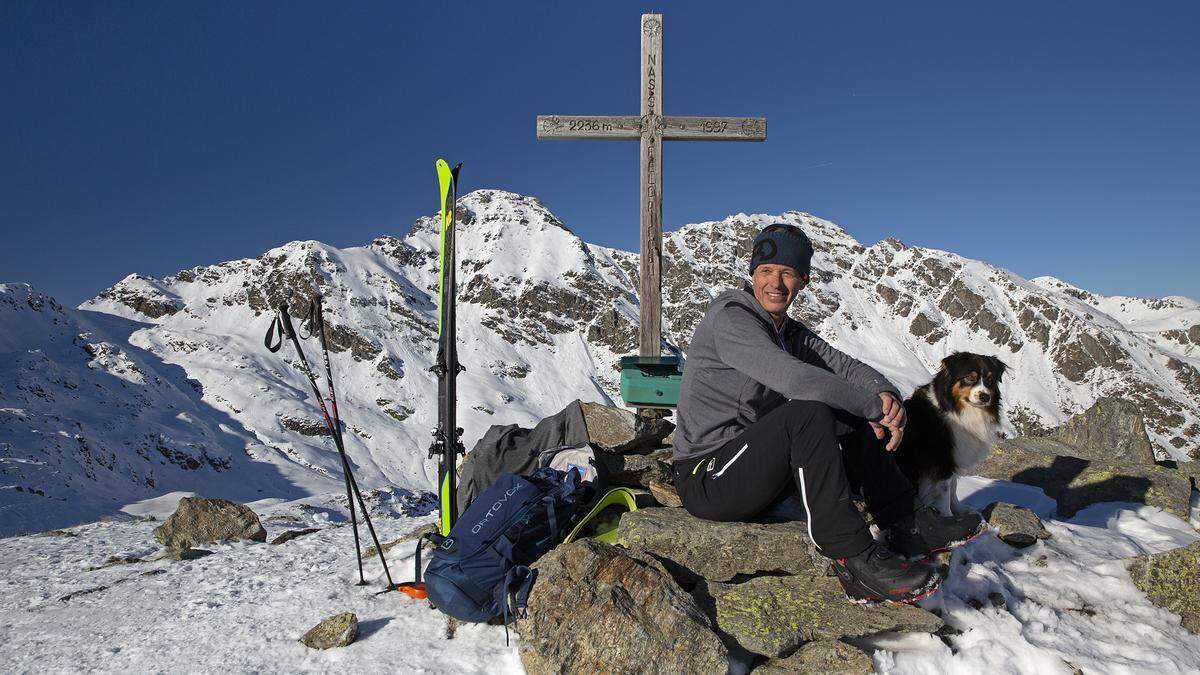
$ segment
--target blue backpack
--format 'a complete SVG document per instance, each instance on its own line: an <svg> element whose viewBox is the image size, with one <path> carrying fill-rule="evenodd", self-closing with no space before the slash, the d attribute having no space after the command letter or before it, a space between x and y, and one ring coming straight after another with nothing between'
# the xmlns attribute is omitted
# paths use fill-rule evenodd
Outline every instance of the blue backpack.
<svg viewBox="0 0 1200 675"><path fill-rule="evenodd" d="M423 539L429 538L435 545L424 579L426 592L433 605L446 614L465 622L487 622L501 616L507 626L510 616L521 617L537 572L528 566L564 539L582 515L594 492L594 488L581 482L579 471L573 467L565 473L545 466L526 476L503 474L487 489L474 499L445 537L435 533L426 535L417 544L415 559L417 581L421 582L421 551Z"/></svg>

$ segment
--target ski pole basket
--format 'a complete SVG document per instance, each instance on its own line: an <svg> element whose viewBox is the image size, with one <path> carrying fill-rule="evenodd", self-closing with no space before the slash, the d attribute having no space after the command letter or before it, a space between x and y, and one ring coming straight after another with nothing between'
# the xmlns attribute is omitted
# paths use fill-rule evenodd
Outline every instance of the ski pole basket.
<svg viewBox="0 0 1200 675"><path fill-rule="evenodd" d="M620 394L626 405L647 408L675 408L678 402L682 374L679 369L680 358L676 356L625 356L620 359Z"/></svg>

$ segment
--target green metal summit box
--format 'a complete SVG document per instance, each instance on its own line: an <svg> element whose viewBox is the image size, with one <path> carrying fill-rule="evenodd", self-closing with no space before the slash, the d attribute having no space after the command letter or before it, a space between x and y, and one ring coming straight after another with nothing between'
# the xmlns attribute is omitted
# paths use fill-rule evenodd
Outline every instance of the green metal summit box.
<svg viewBox="0 0 1200 675"><path fill-rule="evenodd" d="M675 408L678 402L682 374L679 368L680 358L676 356L645 357L641 356L627 356L620 359L621 380L620 385L620 394L626 405L653 408Z"/></svg>

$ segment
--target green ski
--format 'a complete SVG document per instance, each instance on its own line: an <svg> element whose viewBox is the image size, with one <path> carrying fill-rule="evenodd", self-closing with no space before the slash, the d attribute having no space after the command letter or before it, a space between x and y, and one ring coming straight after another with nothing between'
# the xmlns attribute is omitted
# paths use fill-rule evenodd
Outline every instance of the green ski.
<svg viewBox="0 0 1200 675"><path fill-rule="evenodd" d="M455 276L455 230L454 226L458 176L461 164L451 169L443 159L437 159L436 167L440 191L440 241L437 309L439 339L436 359L431 371L438 375L438 425L434 432L434 440L429 450L429 457L438 456L439 526L441 535L447 535L457 516L456 483L456 457L465 451L460 439L463 430L456 424L456 376L465 369L458 362L456 345L455 302L456 293Z"/></svg>

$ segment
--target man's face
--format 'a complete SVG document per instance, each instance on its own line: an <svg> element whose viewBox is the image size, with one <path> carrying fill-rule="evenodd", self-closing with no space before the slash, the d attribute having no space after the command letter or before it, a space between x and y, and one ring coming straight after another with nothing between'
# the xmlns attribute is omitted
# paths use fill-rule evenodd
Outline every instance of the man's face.
<svg viewBox="0 0 1200 675"><path fill-rule="evenodd" d="M776 264L762 264L755 268L752 278L753 295L770 314L782 316L798 294L808 283L809 276L800 274L792 267Z"/></svg>

